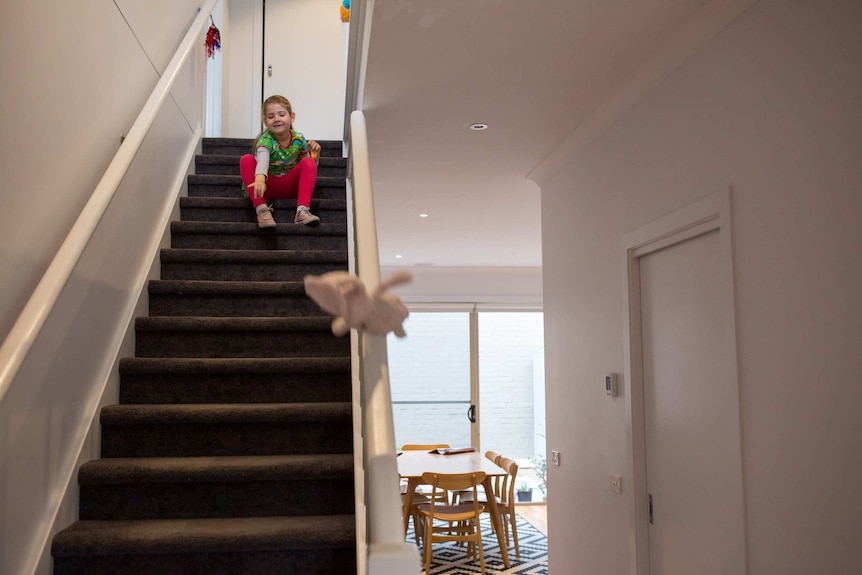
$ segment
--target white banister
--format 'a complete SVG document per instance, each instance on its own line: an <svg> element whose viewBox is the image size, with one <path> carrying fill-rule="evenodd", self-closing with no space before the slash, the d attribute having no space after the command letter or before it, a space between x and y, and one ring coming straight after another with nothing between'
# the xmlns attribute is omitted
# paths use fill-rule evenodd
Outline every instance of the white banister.
<svg viewBox="0 0 862 575"><path fill-rule="evenodd" d="M421 572L417 548L405 542L401 517L401 504L395 447L393 415L388 370L386 337L360 333L359 357L360 367L364 461L367 531L368 575L401 575ZM357 273L370 292L380 281L379 259L365 118L361 111L353 111L350 117L350 146Z"/></svg>
<svg viewBox="0 0 862 575"><path fill-rule="evenodd" d="M189 54L200 40L201 35L218 0L207 0L187 32L176 52L86 204L0 348L0 402L2 402L16 375L79 260L141 145Z"/></svg>

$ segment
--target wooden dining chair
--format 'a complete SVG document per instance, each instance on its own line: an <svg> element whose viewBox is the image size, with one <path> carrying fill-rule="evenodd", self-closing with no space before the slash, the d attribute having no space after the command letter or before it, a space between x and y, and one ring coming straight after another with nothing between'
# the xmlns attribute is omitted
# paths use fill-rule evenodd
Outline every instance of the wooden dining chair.
<svg viewBox="0 0 862 575"><path fill-rule="evenodd" d="M429 452L436 449L450 448L450 444L403 444L400 451L425 451ZM446 492L442 492L436 495L439 503L449 504L450 500L449 494ZM422 494L427 493L423 489Z"/></svg>
<svg viewBox="0 0 862 575"><path fill-rule="evenodd" d="M507 471L506 479L507 483L506 487L500 492L500 499L498 503L498 509L500 513L505 534L507 547L509 545L509 526L511 526L511 532L517 558L520 558L517 529L517 520L515 506L516 479L519 467L517 463L512 459L503 457L499 460L498 465Z"/></svg>
<svg viewBox="0 0 862 575"><path fill-rule="evenodd" d="M430 495L429 497L420 485L414 495L409 510L414 526L414 538L418 546L423 534L422 532L424 523L422 516L418 509L419 504L430 502ZM400 451L431 451L435 449L450 448L449 444L439 443L441 444L403 444ZM437 495L438 503L448 504L450 500L448 493L443 492ZM404 497L406 497L406 483L401 483L401 487L402 505Z"/></svg>
<svg viewBox="0 0 862 575"><path fill-rule="evenodd" d="M489 450L484 453L485 458L494 463L497 464L502 455L495 451ZM469 489L464 491L454 492L452 495L452 500L453 504L461 501L461 496L464 494L468 494L468 498L473 494ZM494 493L499 493L501 482L504 476L495 476L493 480ZM488 501L483 488L479 495L479 501L483 503Z"/></svg>
<svg viewBox="0 0 862 575"><path fill-rule="evenodd" d="M480 573L485 574L484 550L481 533L480 516L484 509L484 504L478 502L478 487L484 480L487 475L483 472L478 472L459 474L448 474L425 472L422 480L432 486L432 495L440 491L471 490L473 494L472 502L453 505L444 505L436 502L433 495L430 502L418 506L425 519L423 546L425 561L425 572L430 573L433 543L454 541L468 543L467 556L474 556L477 548L480 560ZM448 526L434 524L435 520L447 522Z"/></svg>
<svg viewBox="0 0 862 575"><path fill-rule="evenodd" d="M494 462L506 471L506 475L494 478L499 481L495 485L495 499L501 518L507 545L510 546L510 528L511 530L511 540L514 544L516 557L520 558L516 521L515 502L516 479L519 467L513 459L501 456ZM460 493L460 502L469 503L474 495L470 492ZM487 500L483 494L478 494L480 498L480 503L487 503Z"/></svg>

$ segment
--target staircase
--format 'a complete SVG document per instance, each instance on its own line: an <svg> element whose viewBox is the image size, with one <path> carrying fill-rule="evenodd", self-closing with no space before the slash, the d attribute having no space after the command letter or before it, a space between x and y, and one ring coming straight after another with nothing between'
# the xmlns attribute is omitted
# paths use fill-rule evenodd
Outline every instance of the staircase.
<svg viewBox="0 0 862 575"><path fill-rule="evenodd" d="M279 225L273 230L260 230L239 178L238 157L252 149L251 139L205 139L188 184L188 197L180 200L181 221L171 222L171 248L161 251L161 279L149 283L149 316L136 318L136 356L120 361L120 403L101 410L101 458L80 467L80 520L56 535L52 544L55 575L224 574L348 574L356 572L349 339L332 335L329 318L304 293L302 277L347 268L345 171L340 142L324 142L312 209L323 221L315 228L292 223L296 201L276 200L274 216Z"/></svg>

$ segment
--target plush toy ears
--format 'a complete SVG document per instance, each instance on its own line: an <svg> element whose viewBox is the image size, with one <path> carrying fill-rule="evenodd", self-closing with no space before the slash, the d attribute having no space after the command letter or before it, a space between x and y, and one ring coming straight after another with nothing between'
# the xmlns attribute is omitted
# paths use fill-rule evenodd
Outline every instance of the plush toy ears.
<svg viewBox="0 0 862 575"><path fill-rule="evenodd" d="M335 316L332 326L333 333L344 336L352 327L364 329L375 335L384 335L392 330L399 337L406 336L402 323L409 313L406 307L396 295L385 292L388 287L412 281L412 274L407 271L397 272L386 281L379 284L375 289L372 298L368 296L363 281L347 272L335 271L318 276L308 275L304 277L304 284L307 295L328 313Z"/></svg>
<svg viewBox="0 0 862 575"><path fill-rule="evenodd" d="M409 283L412 279L412 273L406 270L400 270L395 272L386 280L380 283L374 291L375 295L381 294L386 290L397 285Z"/></svg>
<svg viewBox="0 0 862 575"><path fill-rule="evenodd" d="M346 272L337 271L327 273L320 276L307 275L304 279L305 292L324 310L332 315L343 317L348 316L348 304L344 296L346 292L356 288L364 291L364 286L358 279Z"/></svg>

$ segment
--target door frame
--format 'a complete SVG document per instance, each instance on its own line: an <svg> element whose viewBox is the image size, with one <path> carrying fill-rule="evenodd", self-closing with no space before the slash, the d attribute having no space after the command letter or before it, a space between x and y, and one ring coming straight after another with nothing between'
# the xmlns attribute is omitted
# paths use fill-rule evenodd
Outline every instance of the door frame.
<svg viewBox="0 0 862 575"><path fill-rule="evenodd" d="M720 230L720 247L721 305L725 337L720 351L724 356L724 377L733 382L739 403L735 308L732 256L731 189L727 188L660 218L624 235L622 243L624 257L626 290L624 313L624 380L629 383L626 401L627 448L630 465L631 487L628 491L630 558L630 571L632 575L648 575L650 571L649 542L649 510L646 472L647 468L643 378L643 358L640 299L640 257L712 231ZM745 564L748 564L745 530L744 485L739 477L743 497L742 522ZM742 466L741 422L738 437L741 472Z"/></svg>

